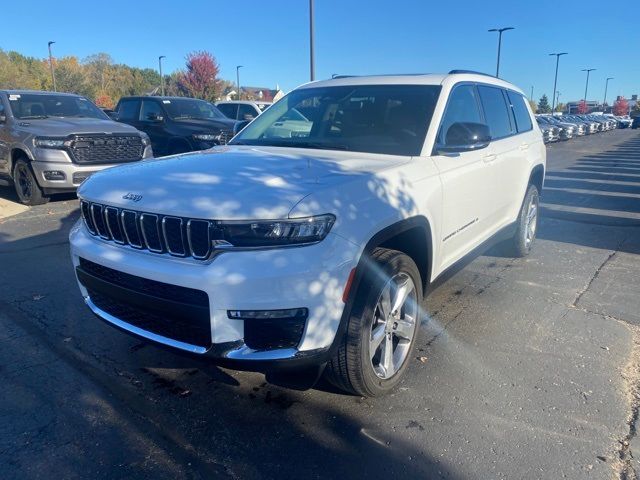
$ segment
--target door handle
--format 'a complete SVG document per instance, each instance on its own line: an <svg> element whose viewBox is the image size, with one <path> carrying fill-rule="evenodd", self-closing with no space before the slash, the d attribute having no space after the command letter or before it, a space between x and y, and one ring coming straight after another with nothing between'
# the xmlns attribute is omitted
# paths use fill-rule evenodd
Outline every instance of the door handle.
<svg viewBox="0 0 640 480"><path fill-rule="evenodd" d="M525 143L524 143L519 146L520 150L524 150L523 151L528 149L529 148L529 144Z"/></svg>
<svg viewBox="0 0 640 480"><path fill-rule="evenodd" d="M483 161L487 163L488 163L492 162L496 160L497 156L496 154L488 154L483 157Z"/></svg>

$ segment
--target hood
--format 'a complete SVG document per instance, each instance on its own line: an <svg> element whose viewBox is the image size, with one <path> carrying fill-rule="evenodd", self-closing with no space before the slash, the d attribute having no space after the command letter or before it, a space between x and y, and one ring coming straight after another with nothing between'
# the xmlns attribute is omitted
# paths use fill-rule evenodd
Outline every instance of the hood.
<svg viewBox="0 0 640 480"><path fill-rule="evenodd" d="M35 135L52 136L66 136L72 134L105 133L137 133L138 131L132 126L106 119L78 118L71 118L49 117L51 118L41 119L15 120L22 130L26 130Z"/></svg>
<svg viewBox="0 0 640 480"><path fill-rule="evenodd" d="M191 127L195 129L204 131L212 128L219 129L225 129L233 131L234 126L237 122L235 120L223 118L218 119L195 119L173 120L176 124L187 127Z"/></svg>
<svg viewBox="0 0 640 480"><path fill-rule="evenodd" d="M410 161L411 157L407 157L351 152L272 147L222 146L207 151L149 160L116 167L96 173L82 184L78 192L80 197L92 201L146 212L195 218L236 220L241 219L285 219L293 207L306 196L320 189L359 179ZM139 200L126 200L125 196Z"/></svg>

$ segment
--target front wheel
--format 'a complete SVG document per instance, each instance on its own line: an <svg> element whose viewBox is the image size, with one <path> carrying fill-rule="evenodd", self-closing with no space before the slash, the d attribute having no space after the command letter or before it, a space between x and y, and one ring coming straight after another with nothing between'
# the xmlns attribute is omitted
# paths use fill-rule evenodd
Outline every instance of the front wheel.
<svg viewBox="0 0 640 480"><path fill-rule="evenodd" d="M14 167L13 178L16 192L20 202L26 205L33 206L47 203L49 201L49 197L45 196L36 179L28 162L21 158L17 160L17 161Z"/></svg>
<svg viewBox="0 0 640 480"><path fill-rule="evenodd" d="M516 231L513 237L507 241L508 253L514 257L523 257L529 254L537 233L539 216L539 193L536 185L529 185L528 189L517 220Z"/></svg>
<svg viewBox="0 0 640 480"><path fill-rule="evenodd" d="M365 276L358 289L348 320L347 330L334 356L328 364L325 373L327 380L342 390L362 396L377 396L388 392L397 385L408 366L415 343L421 316L422 288L420 273L414 261L402 252L378 248L369 256Z"/></svg>

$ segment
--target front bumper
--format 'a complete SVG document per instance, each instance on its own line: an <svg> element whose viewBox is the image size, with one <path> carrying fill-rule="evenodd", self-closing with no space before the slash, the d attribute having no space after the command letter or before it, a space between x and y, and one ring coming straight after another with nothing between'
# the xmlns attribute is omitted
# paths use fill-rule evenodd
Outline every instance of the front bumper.
<svg viewBox="0 0 640 480"><path fill-rule="evenodd" d="M40 148L35 150L36 157L31 163L32 168L37 181L41 188L48 192L63 191L71 191L76 190L81 183L92 174L98 171L123 164L115 162L110 164L92 164L82 165L72 162L67 152L63 150L49 149ZM144 159L152 157L152 151L150 146L146 146L143 156ZM51 172L57 172L54 176Z"/></svg>
<svg viewBox="0 0 640 480"><path fill-rule="evenodd" d="M81 258L120 272L181 287L203 291L209 297L209 322L211 345L205 347L180 341L134 325L99 308L92 299L89 291L78 277L80 289L86 303L93 313L108 323L135 336L184 352L212 358L236 368L261 371L273 368L302 367L325 362L339 326L344 308L342 293L351 270L355 265L360 250L357 246L337 235L331 233L320 243L304 247L268 250L225 252L208 263L137 250L102 240L87 233L80 221L72 230L70 236L72 258L75 268L79 267ZM228 310L277 310L291 308L308 308L308 315L300 343L294 348L280 348L257 351L244 343L244 320L228 319Z"/></svg>

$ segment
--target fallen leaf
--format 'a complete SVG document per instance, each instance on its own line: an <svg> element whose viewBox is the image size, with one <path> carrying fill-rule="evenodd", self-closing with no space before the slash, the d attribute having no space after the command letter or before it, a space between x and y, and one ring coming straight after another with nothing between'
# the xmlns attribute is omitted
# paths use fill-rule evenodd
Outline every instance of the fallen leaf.
<svg viewBox="0 0 640 480"><path fill-rule="evenodd" d="M426 359L428 358L424 356L421 356L417 357L417 359L418 360L423 363L426 363L428 359Z"/></svg>

